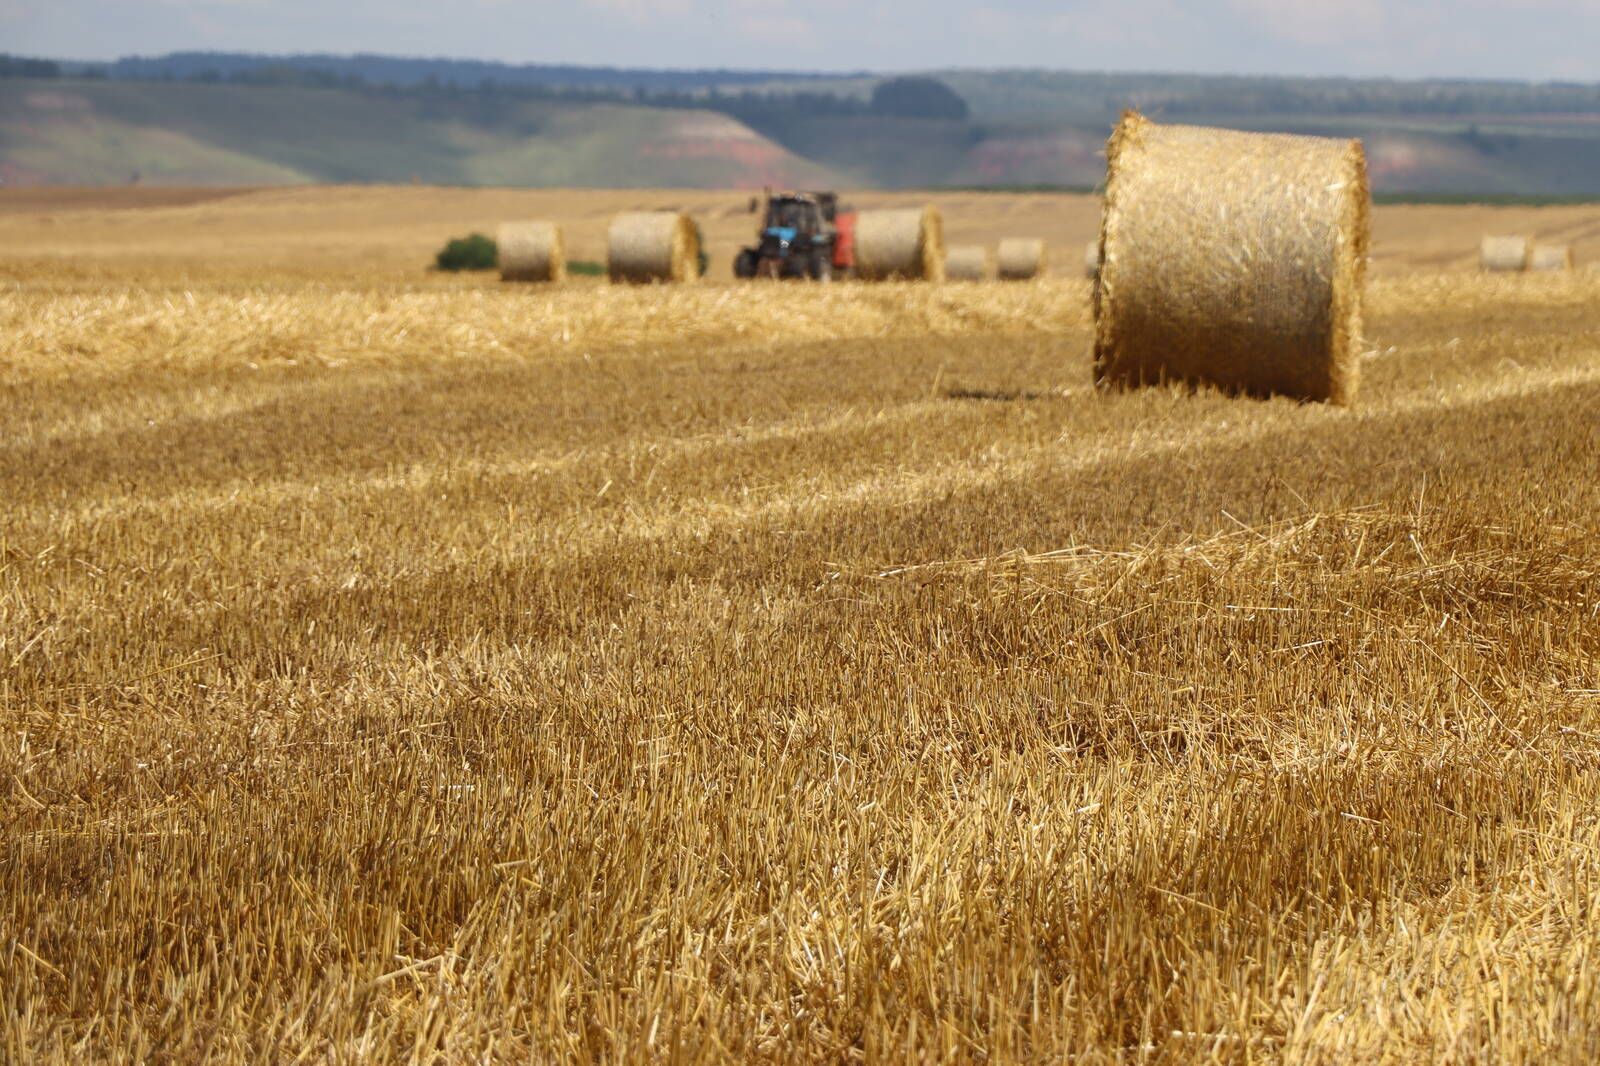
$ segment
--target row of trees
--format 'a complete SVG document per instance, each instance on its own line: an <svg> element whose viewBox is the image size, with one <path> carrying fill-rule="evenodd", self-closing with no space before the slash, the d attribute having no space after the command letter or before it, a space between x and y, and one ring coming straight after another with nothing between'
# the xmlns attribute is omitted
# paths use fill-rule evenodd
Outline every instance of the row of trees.
<svg viewBox="0 0 1600 1066"><path fill-rule="evenodd" d="M1287 115L1371 115L1582 114L1600 112L1600 86L1571 83L1528 84L1507 82L1469 81L1410 82L1388 81L1336 82L1332 81L1255 80L1202 86L1178 93L1157 93L1160 109L1168 115L1258 114Z"/></svg>
<svg viewBox="0 0 1600 1066"><path fill-rule="evenodd" d="M787 117L851 117L870 116L964 121L970 117L970 109L964 99L942 81L925 77L896 77L879 83L868 98L828 93L802 91L764 92L749 90L729 94L714 88L705 93L635 93L635 101L650 106L710 109L756 124Z"/></svg>
<svg viewBox="0 0 1600 1066"><path fill-rule="evenodd" d="M831 75L761 71L628 69L556 64L511 64L489 61L362 54L345 55L317 54L266 56L247 52L179 52L156 56L127 56L104 66L112 78L120 80L186 80L209 71L226 80L268 67L312 71L334 75L340 82L351 78L372 86L419 87L427 83L468 88L491 82L501 86L537 86L630 91L638 85L650 90L702 91L713 86L744 88L780 81L800 87L811 81L832 80Z"/></svg>
<svg viewBox="0 0 1600 1066"><path fill-rule="evenodd" d="M372 83L358 73L285 63L191 68L180 77L169 68L151 68L151 76L125 80L374 91L388 95L467 96L579 103L627 102L650 107L714 110L757 124L800 117L887 116L905 118L964 120L970 115L966 102L943 82L927 77L899 77L880 82L869 97L805 90L743 90L732 93L716 86L696 91L672 88L526 84L485 78L467 87L429 73L417 84ZM61 66L53 61L0 56L0 77L55 78L63 75Z"/></svg>
<svg viewBox="0 0 1600 1066"><path fill-rule="evenodd" d="M55 61L0 54L0 78L54 79L60 77L62 73L60 65Z"/></svg>
<svg viewBox="0 0 1600 1066"><path fill-rule="evenodd" d="M295 56L276 58L237 53L180 53L149 59L133 57L110 63L82 63L0 54L0 78L46 79L63 77L307 87L435 96L478 96L580 102L634 102L648 106L715 109L754 122L780 122L796 118L870 115L955 120L968 118L968 103L944 81L929 77L893 78L879 82L868 97L816 84L823 76L721 71L659 71L540 66L368 56ZM1165 116L1414 114L1448 115L1600 112L1600 85L1569 83L1530 84L1509 82L1301 79L1225 76L1102 74L1036 71L965 75L985 113L1096 120L1112 116L1131 104Z"/></svg>

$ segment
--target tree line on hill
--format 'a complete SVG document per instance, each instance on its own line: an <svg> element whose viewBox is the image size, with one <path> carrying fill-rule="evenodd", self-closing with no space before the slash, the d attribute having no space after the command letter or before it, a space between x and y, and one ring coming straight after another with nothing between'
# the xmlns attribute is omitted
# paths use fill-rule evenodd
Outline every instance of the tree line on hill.
<svg viewBox="0 0 1600 1066"><path fill-rule="evenodd" d="M869 115L960 120L969 116L966 89L981 115L1103 121L1130 105L1173 118L1228 116L1566 114L1600 113L1600 84L1455 80L1413 81L1029 71L969 72L883 80L869 97L858 91L870 75L829 75L768 71L672 71L353 55L260 56L241 53L188 52L156 57L131 57L100 64L0 54L0 78L96 78L356 90L381 93L488 97L579 103L627 102L645 106L713 109L755 124L773 125L796 119Z"/></svg>
<svg viewBox="0 0 1600 1066"><path fill-rule="evenodd" d="M0 79L26 78L31 79L53 79L63 76L61 64L53 60L16 56L0 53Z"/></svg>
<svg viewBox="0 0 1600 1066"><path fill-rule="evenodd" d="M200 77L249 82L251 73L274 67L280 77L284 70L314 71L340 84L361 83L378 86L419 87L430 84L474 87L489 82L502 86L666 91L703 89L715 86L751 86L780 80L793 83L830 80L837 76L785 71L689 70L637 69L550 64L511 64L488 61L384 56L369 54L342 55L314 54L274 56L221 52L182 52L156 57L126 57L105 65L108 76L117 79L146 80L185 80Z"/></svg>
<svg viewBox="0 0 1600 1066"><path fill-rule="evenodd" d="M154 64L125 60L105 67L74 70L56 61L0 55L0 77L45 79L84 75L123 80L351 90L403 96L470 96L570 103L622 103L670 109L702 109L724 113L743 121L768 124L792 118L873 116L964 121L970 115L966 102L948 86L934 78L910 76L887 79L876 86L869 97L805 90L733 90L717 84L697 88L651 87L652 72L635 72L647 82L628 87L593 81L589 84L503 81L487 76L466 85L430 72L414 83L372 83L359 71L300 66L292 62L250 64L241 62ZM467 64L474 69L505 69L492 64Z"/></svg>
<svg viewBox="0 0 1600 1066"><path fill-rule="evenodd" d="M1575 83L1530 84L1510 82L1448 81L1419 83L1383 80L1365 81L1298 81L1286 79L1242 79L1208 84L1166 100L1163 108L1168 115L1387 115L1558 114L1579 114L1600 111L1600 86Z"/></svg>

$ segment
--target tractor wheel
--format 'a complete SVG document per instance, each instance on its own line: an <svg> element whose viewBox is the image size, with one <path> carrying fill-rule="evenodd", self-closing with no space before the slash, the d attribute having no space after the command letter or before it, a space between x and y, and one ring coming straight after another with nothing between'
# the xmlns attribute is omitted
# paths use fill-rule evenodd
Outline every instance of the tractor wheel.
<svg viewBox="0 0 1600 1066"><path fill-rule="evenodd" d="M828 283L832 281L832 259L827 253L819 253L813 257L810 273L811 278L817 282Z"/></svg>
<svg viewBox="0 0 1600 1066"><path fill-rule="evenodd" d="M737 255L734 265L734 272L736 277L742 279L751 279L757 276L759 261L757 253L751 249L744 249Z"/></svg>

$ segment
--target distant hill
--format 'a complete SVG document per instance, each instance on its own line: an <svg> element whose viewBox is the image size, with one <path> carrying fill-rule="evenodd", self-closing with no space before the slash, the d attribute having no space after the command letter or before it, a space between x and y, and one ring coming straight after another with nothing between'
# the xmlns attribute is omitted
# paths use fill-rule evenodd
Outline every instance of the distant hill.
<svg viewBox="0 0 1600 1066"><path fill-rule="evenodd" d="M364 56L255 56L231 53L188 53L103 64L78 64L0 56L0 178L10 183L250 183L404 181L473 185L734 186L839 184L862 187L1094 187L1104 178L1103 141L1122 109L1132 106L1169 121L1360 138L1367 143L1376 191L1390 195L1600 197L1600 86L1557 83L1311 79L1029 71L956 71L934 74L938 108L886 107L885 77L750 71L660 71Z"/></svg>
<svg viewBox="0 0 1600 1066"><path fill-rule="evenodd" d="M1600 85L1564 82L1536 83L1458 79L1403 80L1024 70L950 70L931 74L960 94L978 118L996 120L1104 121L1130 106L1171 114L1324 115L1600 114ZM887 76L864 72L848 74L716 69L686 70L543 64L517 64L444 58L314 54L271 55L228 52L180 52L160 56L123 58L109 63L53 62L63 73L142 81L272 80L292 71L329 84L410 87L433 85L471 89L484 85L602 90L621 94L758 90L826 92L845 97L868 97Z"/></svg>
<svg viewBox="0 0 1600 1066"><path fill-rule="evenodd" d="M837 183L838 175L787 150L725 114L605 103L579 104L469 95L418 98L365 91L173 83L127 83L59 79L6 81L0 94L0 178L9 184L245 184L421 181L439 184L536 186L589 185L608 187L809 185Z"/></svg>
<svg viewBox="0 0 1600 1066"><path fill-rule="evenodd" d="M794 85L835 80L840 75L722 70L671 70L539 64L515 64L461 59L396 57L367 54L343 55L313 54L270 55L218 52L182 52L153 57L128 57L105 64L68 64L68 69L79 74L90 71L118 80L188 80L215 76L220 80L277 70L313 72L372 85L419 86L428 83L474 87L488 81L504 86L552 86L657 91L750 86L780 80Z"/></svg>

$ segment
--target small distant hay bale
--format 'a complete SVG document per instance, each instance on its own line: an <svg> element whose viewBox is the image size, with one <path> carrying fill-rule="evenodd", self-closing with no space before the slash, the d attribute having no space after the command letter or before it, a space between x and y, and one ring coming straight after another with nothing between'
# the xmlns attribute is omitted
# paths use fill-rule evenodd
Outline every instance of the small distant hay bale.
<svg viewBox="0 0 1600 1066"><path fill-rule="evenodd" d="M561 282L567 277L564 237L560 226L547 222L525 222L502 224L497 235L498 262L502 282Z"/></svg>
<svg viewBox="0 0 1600 1066"><path fill-rule="evenodd" d="M998 254L999 276L1001 280L1012 281L1031 280L1042 276L1045 270L1047 255L1046 244L1042 239L1022 238L1009 238L1001 241Z"/></svg>
<svg viewBox="0 0 1600 1066"><path fill-rule="evenodd" d="M1574 255L1570 245L1536 245L1529 255L1527 269L1532 272L1564 272L1574 269Z"/></svg>
<svg viewBox="0 0 1600 1066"><path fill-rule="evenodd" d="M1085 247L1084 262L1084 271L1086 279L1093 280L1099 277L1101 262L1101 247L1099 239L1090 241Z"/></svg>
<svg viewBox="0 0 1600 1066"><path fill-rule="evenodd" d="M921 209L861 211L856 222L855 247L857 275L863 280L878 281L895 279L940 282L945 279L945 252L941 214L935 207Z"/></svg>
<svg viewBox="0 0 1600 1066"><path fill-rule="evenodd" d="M691 282L699 278L700 243L696 224L687 214L673 211L620 213L611 223L608 234L608 274L611 282L639 284Z"/></svg>
<svg viewBox="0 0 1600 1066"><path fill-rule="evenodd" d="M1139 386L1171 381L1211 384L1228 391L1348 404L1358 389L1363 290L1369 239L1370 198L1364 152L1359 142L1158 125L1130 111L1110 140L1102 232L1104 257L1095 291L1095 375L1101 386Z"/></svg>
<svg viewBox="0 0 1600 1066"><path fill-rule="evenodd" d="M989 248L982 245L960 245L949 248L946 257L946 276L948 280L959 281L987 281L994 276L994 258Z"/></svg>
<svg viewBox="0 0 1600 1066"><path fill-rule="evenodd" d="M1528 238L1520 236L1485 236L1481 244L1480 257L1481 269L1486 272L1522 272L1528 268L1532 243Z"/></svg>

